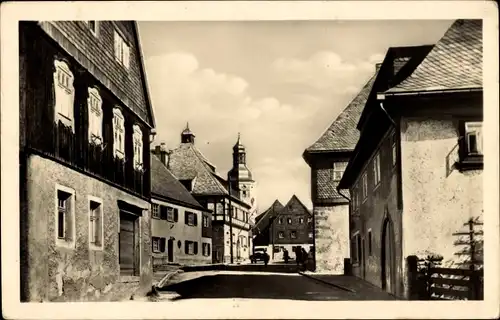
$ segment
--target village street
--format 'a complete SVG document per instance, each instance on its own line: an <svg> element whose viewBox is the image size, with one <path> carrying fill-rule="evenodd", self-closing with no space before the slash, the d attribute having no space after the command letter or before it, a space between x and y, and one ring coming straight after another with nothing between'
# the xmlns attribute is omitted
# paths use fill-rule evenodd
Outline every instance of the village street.
<svg viewBox="0 0 500 320"><path fill-rule="evenodd" d="M277 265L268 265L270 272L262 271L250 271L261 266L242 265L234 267L232 271L195 271L180 273L172 277L160 290L160 295L172 301L177 301L197 299L271 299L317 301L354 300L394 300L392 296L371 285L370 285L355 277L341 276L314 275L314 279L309 275L300 274L296 272L290 272L293 266Z"/></svg>

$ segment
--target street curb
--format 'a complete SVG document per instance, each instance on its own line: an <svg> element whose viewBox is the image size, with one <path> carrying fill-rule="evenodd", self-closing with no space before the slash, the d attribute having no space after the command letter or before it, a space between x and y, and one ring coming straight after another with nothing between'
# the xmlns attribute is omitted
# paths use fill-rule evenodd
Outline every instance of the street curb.
<svg viewBox="0 0 500 320"><path fill-rule="evenodd" d="M155 285L155 287L160 289L163 288L168 280L173 277L173 276L178 274L184 272L183 270L179 269L167 274Z"/></svg>
<svg viewBox="0 0 500 320"><path fill-rule="evenodd" d="M339 285L323 280L299 271L298 273L301 275L313 280L338 288L342 290L347 291L352 293L356 293L356 291Z"/></svg>

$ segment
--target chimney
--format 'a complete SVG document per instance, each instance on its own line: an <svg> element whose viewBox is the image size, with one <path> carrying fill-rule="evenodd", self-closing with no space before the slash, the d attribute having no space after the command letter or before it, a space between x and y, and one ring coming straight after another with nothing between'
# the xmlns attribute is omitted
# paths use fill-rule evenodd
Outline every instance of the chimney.
<svg viewBox="0 0 500 320"><path fill-rule="evenodd" d="M382 66L382 63L376 63L375 68L376 72L378 72L379 71L381 66Z"/></svg>
<svg viewBox="0 0 500 320"><path fill-rule="evenodd" d="M161 161L164 165L168 167L168 152L165 143L161 143L161 144L156 146L154 151L153 153L158 156Z"/></svg>

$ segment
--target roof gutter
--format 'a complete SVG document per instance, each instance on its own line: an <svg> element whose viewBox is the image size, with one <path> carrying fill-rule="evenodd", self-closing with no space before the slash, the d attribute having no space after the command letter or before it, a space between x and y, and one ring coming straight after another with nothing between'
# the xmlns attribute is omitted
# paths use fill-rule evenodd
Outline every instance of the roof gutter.
<svg viewBox="0 0 500 320"><path fill-rule="evenodd" d="M336 189L339 194L348 201L351 202L350 198L349 198L340 191L345 189L340 189L337 185Z"/></svg>
<svg viewBox="0 0 500 320"><path fill-rule="evenodd" d="M404 96L417 96L437 94L448 93L458 93L475 92L479 92L483 91L483 87L479 88L456 89L429 90L425 91L416 91L412 92L412 91L390 92L378 93L377 95L377 99L379 100L383 100L387 97Z"/></svg>

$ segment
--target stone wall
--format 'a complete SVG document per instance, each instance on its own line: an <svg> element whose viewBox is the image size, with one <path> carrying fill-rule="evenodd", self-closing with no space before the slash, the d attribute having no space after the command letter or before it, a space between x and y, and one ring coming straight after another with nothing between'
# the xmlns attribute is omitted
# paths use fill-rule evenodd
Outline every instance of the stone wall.
<svg viewBox="0 0 500 320"><path fill-rule="evenodd" d="M419 255L426 252L438 254L443 256L443 263L447 266L453 266L462 259L454 254L465 247L455 246L453 242L460 239L452 233L468 230L463 224L470 218L481 217L483 212L483 181L482 170L475 170L460 172L453 166L458 159L458 121L451 119L432 120L417 118L404 118L401 125L402 139L403 192L404 210L403 214L404 238L403 253L405 257L412 255Z"/></svg>
<svg viewBox="0 0 500 320"><path fill-rule="evenodd" d="M330 206L314 206L313 210L315 226L315 244L316 272L320 272L336 274L344 274L344 259L349 257L349 208L348 204L338 204Z"/></svg>
<svg viewBox="0 0 500 320"><path fill-rule="evenodd" d="M142 295L151 289L152 276L150 230L150 206L148 202L107 184L52 161L32 154L27 161L26 179L25 184L27 200L26 211L24 215L27 234L21 249L25 254L25 262L20 273L25 275L23 279L25 289L24 298L29 301L81 301L129 299L132 294ZM140 240L140 264L138 277L121 277L119 272L118 247L119 215L117 200L125 201L144 209L140 218L139 236ZM75 236L73 248L56 246L56 184L61 185L74 190ZM103 213L103 250L89 249L89 195L102 199Z"/></svg>

